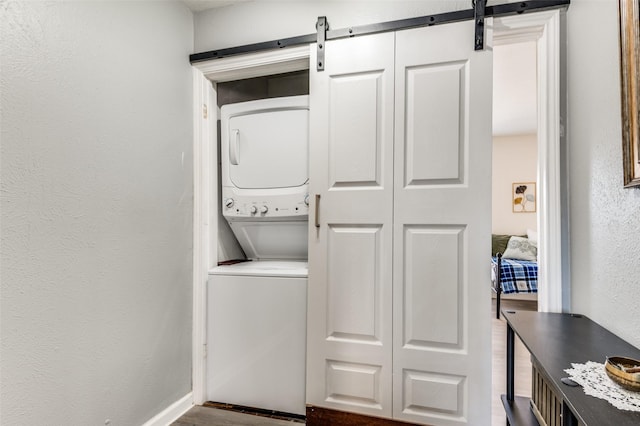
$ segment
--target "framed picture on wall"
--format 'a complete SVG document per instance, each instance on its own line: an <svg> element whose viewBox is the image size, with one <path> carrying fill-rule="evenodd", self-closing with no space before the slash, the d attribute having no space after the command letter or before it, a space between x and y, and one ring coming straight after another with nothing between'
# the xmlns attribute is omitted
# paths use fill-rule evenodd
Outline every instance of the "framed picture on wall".
<svg viewBox="0 0 640 426"><path fill-rule="evenodd" d="M512 184L512 207L514 213L536 213L536 182L516 182Z"/></svg>
<svg viewBox="0 0 640 426"><path fill-rule="evenodd" d="M624 187L633 187L640 186L640 44L640 0L619 0L620 36L621 93L622 135L623 168L624 182Z"/></svg>

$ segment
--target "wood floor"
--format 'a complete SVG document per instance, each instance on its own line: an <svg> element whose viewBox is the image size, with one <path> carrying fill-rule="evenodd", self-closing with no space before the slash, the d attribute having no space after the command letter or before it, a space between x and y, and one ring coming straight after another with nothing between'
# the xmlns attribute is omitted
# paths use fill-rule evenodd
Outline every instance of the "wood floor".
<svg viewBox="0 0 640 426"><path fill-rule="evenodd" d="M495 318L495 301L494 299L492 321L492 426L503 426L507 424L500 396L506 393L506 322L503 318L499 320ZM519 339L516 336L515 349L515 395L531 397L532 370L529 353ZM537 310L537 301L503 300L501 302L501 310Z"/></svg>
<svg viewBox="0 0 640 426"><path fill-rule="evenodd" d="M275 419L208 407L195 406L170 426L299 426L303 423L279 419ZM492 368L492 426L502 426L506 424L503 407L500 401L500 395L506 393L506 322L502 319L495 319L495 301L494 299L492 319L492 349L493 353ZM516 375L515 394L530 397L531 387L531 365L529 355L520 341L516 337L515 354L515 369ZM502 299L500 309L531 310L537 310L537 302L533 301L507 300Z"/></svg>

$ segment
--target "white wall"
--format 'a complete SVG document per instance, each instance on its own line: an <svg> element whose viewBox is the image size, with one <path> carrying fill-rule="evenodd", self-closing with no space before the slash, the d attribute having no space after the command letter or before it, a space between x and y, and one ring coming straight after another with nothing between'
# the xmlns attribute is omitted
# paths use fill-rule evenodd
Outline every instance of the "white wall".
<svg viewBox="0 0 640 426"><path fill-rule="evenodd" d="M571 263L571 294L572 310L587 315L635 345L640 347L640 317L634 311L640 283L640 190L622 189L622 178L617 0L573 0L567 13L568 31L568 157ZM322 2L318 1L296 2L273 1L260 3L250 2L197 14L195 21L195 52L311 33L315 31L314 24L317 16L326 15L333 29L469 7L469 1L441 2Z"/></svg>
<svg viewBox="0 0 640 426"><path fill-rule="evenodd" d="M178 2L90 2L4 2L0 3L1 206L2 268L1 297L0 396L2 425L106 425L139 425L191 391L192 277L192 139L191 73L187 55L193 52L193 21L191 12Z"/></svg>
<svg viewBox="0 0 640 426"><path fill-rule="evenodd" d="M519 213L513 213L512 194L512 184L516 182L537 182L537 135L532 135L494 136L493 140L492 195L492 232L496 234L510 234L523 235L527 233L527 229L537 230L536 220L537 214L533 212Z"/></svg>
<svg viewBox="0 0 640 426"><path fill-rule="evenodd" d="M640 346L640 320L637 303L640 286L640 189L623 189L621 137L619 60L617 1L603 0L573 0L568 13L568 88L569 94L568 117L570 200L571 288L572 310L583 313L636 346Z"/></svg>
<svg viewBox="0 0 640 426"><path fill-rule="evenodd" d="M309 34L316 32L315 26L318 16L326 16L331 30L361 25L470 8L470 1L460 0L439 0L419 1L403 0L363 1L273 0L267 1L245 2L230 6L204 11L195 15L195 50L198 52Z"/></svg>

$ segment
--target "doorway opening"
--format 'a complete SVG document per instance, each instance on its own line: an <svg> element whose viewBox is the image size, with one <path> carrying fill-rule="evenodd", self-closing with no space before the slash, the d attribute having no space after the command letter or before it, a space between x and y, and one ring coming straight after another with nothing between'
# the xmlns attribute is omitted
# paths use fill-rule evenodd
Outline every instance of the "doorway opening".
<svg viewBox="0 0 640 426"><path fill-rule="evenodd" d="M564 14L561 10L494 20L494 123L493 166L493 234L507 235L505 243L513 236L535 246L537 269L536 292L531 294L531 283L519 282L522 291L502 307L553 312L561 312L566 302L568 281L565 273L562 242L566 229L566 221L561 210L561 149L563 104L564 100L562 33ZM504 412L499 396L504 391L505 381L504 353L506 328L504 319L497 319L493 315L493 385L492 418L493 424L504 424ZM528 352L518 340L515 347L519 374L516 380L516 393L525 396L531 393L531 375L525 373L530 362Z"/></svg>
<svg viewBox="0 0 640 426"><path fill-rule="evenodd" d="M492 335L492 425L504 424L504 411L499 397L506 392L505 361L504 353L506 328L505 321L500 318L499 309L538 310L537 295L537 260L537 229L538 217L536 184L538 180L538 139L536 66L537 62L536 41L529 40L493 46L493 139L492 167L492 287L500 286L502 293L492 292ZM518 340L516 348L518 365L517 395L531 396L531 374L522 373L531 370L528 352ZM510 247L528 247L531 251L507 249L512 236L514 240ZM516 268L520 279L511 281L512 274L506 274ZM495 257L498 252L503 256L500 261Z"/></svg>
<svg viewBox="0 0 640 426"><path fill-rule="evenodd" d="M492 278L494 290L493 298L533 301L533 308L537 311L537 251L538 195L537 191L538 171L538 139L536 66L537 62L536 41L528 40L496 45L493 51L493 141L492 164L492 254ZM501 271L497 270L498 263L495 257L497 253L503 254L500 261ZM512 280L510 275L502 272L507 268L515 272ZM518 250L513 250L517 242Z"/></svg>

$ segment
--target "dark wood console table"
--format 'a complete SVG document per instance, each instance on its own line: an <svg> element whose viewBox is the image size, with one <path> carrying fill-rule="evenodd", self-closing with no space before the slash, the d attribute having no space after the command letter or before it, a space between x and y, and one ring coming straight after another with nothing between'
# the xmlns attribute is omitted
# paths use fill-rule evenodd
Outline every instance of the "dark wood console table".
<svg viewBox="0 0 640 426"><path fill-rule="evenodd" d="M571 387L562 383L561 379L569 375L563 371L571 367L571 363L583 363L590 361L604 363L606 356L618 355L640 359L640 350L631 345L584 316L572 314L540 313L536 312L503 310L502 313L507 322L507 394L502 396L502 401L506 411L508 424L513 426L534 425L539 424L533 412L537 411L548 426L636 426L640 425L640 413L620 410L604 400L586 395L581 387ZM532 399L514 396L514 344L515 334L519 337L531 355L533 370Z"/></svg>

